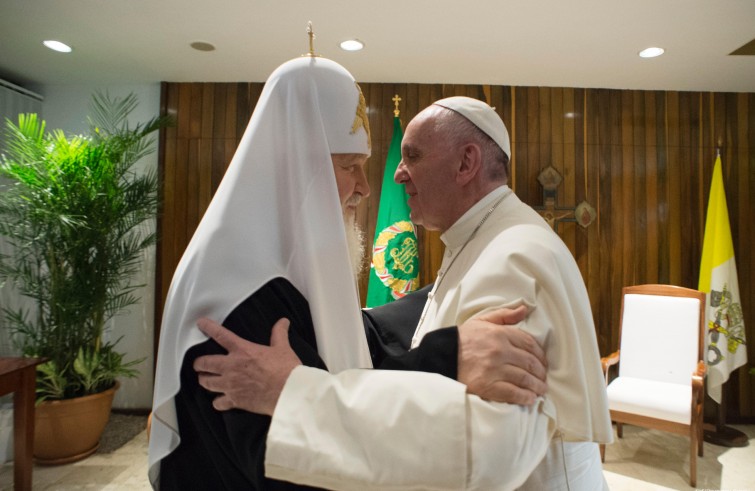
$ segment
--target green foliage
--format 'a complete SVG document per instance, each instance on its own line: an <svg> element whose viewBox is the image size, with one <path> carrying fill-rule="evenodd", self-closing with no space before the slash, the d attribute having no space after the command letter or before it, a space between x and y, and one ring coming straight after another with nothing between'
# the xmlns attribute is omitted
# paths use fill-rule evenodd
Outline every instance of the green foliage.
<svg viewBox="0 0 755 491"><path fill-rule="evenodd" d="M67 136L60 130L45 132L45 123L35 114L20 114L17 125L7 120L7 149L0 166L0 230L14 250L10 256L0 256L0 280L10 280L21 294L33 300L34 311L2 307L14 340L25 355L46 357L50 360L39 367L37 389L40 399L62 399L95 393L111 387L118 376L135 376L134 362L125 362L122 355L114 351L115 344L102 343L108 319L139 301L133 294L141 285L131 283L134 274L139 271L142 251L156 241L155 234L146 230L145 223L157 214L157 175L153 172L134 172L134 163L153 151L154 140L150 135L169 122L164 118L156 118L131 128L126 119L138 103L133 94L121 99L97 93L93 98L88 136Z"/></svg>
<svg viewBox="0 0 755 491"><path fill-rule="evenodd" d="M98 393L111 387L115 378L120 377L133 377L139 373L132 367L144 360L134 360L128 363L124 362L122 354L113 350L115 344L104 344L98 351L80 348L74 363L74 370L80 377L80 382L85 393Z"/></svg>

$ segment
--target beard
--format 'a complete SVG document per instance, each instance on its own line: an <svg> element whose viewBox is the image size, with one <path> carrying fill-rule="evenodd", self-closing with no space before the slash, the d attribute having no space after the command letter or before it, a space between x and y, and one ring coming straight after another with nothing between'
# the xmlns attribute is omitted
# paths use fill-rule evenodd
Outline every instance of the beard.
<svg viewBox="0 0 755 491"><path fill-rule="evenodd" d="M356 217L354 213L344 213L344 221L349 257L353 272L356 280L358 281L365 268L364 267L365 263L364 259L365 255L365 235L356 221Z"/></svg>

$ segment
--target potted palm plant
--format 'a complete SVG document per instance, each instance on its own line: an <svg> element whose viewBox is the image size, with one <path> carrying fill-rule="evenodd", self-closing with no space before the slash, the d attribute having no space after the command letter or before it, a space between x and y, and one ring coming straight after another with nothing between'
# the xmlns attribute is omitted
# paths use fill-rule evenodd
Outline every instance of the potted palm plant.
<svg viewBox="0 0 755 491"><path fill-rule="evenodd" d="M136 376L135 364L142 360L127 360L116 348L117 342L105 339L109 318L138 302L132 277L140 268L141 252L155 242L155 234L146 226L157 214L157 178L154 172L135 172L134 163L153 150L153 133L168 122L161 116L131 128L126 118L138 104L135 95L117 98L97 93L92 100L88 135L66 136L61 130L45 131L45 123L35 114L19 114L18 124L7 121L6 150L0 165L0 230L13 252L0 258L0 279L12 282L21 295L30 299L33 307L3 306L2 311L15 343L25 356L43 357L49 360L37 368L36 460L56 464L80 459L95 451L109 414L118 378ZM47 413L61 411L68 416L83 416L83 422L58 423ZM83 408L91 399L104 415L96 416L95 409ZM78 443L71 441L81 435L86 441ZM44 442L45 432L50 433L51 442Z"/></svg>

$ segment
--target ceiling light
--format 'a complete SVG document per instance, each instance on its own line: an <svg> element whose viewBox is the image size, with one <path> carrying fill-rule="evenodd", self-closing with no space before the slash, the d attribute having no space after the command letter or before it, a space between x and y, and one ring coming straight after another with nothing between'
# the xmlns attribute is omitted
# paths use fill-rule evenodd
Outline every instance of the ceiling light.
<svg viewBox="0 0 755 491"><path fill-rule="evenodd" d="M191 47L195 50L207 52L216 50L215 46L210 43L206 42L199 41L195 41L190 44Z"/></svg>
<svg viewBox="0 0 755 491"><path fill-rule="evenodd" d="M59 41L53 40L46 40L42 42L48 48L59 52L68 53L72 51L71 47Z"/></svg>
<svg viewBox="0 0 755 491"><path fill-rule="evenodd" d="M340 47L344 50L349 51L358 51L364 49L364 43L356 39L350 39L352 40L347 40L340 43Z"/></svg>
<svg viewBox="0 0 755 491"><path fill-rule="evenodd" d="M639 56L643 58L651 58L656 57L661 55L666 51L662 48L658 47L651 47L643 50L639 52Z"/></svg>

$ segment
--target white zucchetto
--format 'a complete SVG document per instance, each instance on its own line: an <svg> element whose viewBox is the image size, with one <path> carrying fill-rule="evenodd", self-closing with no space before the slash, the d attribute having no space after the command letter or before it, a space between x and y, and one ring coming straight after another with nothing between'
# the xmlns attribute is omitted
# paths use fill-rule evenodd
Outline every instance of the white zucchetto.
<svg viewBox="0 0 755 491"><path fill-rule="evenodd" d="M454 111L466 118L487 135L501 148L508 158L511 158L510 138L507 130L500 116L496 113L494 109L487 104L477 99L461 96L456 96L439 100L432 104L437 105Z"/></svg>

